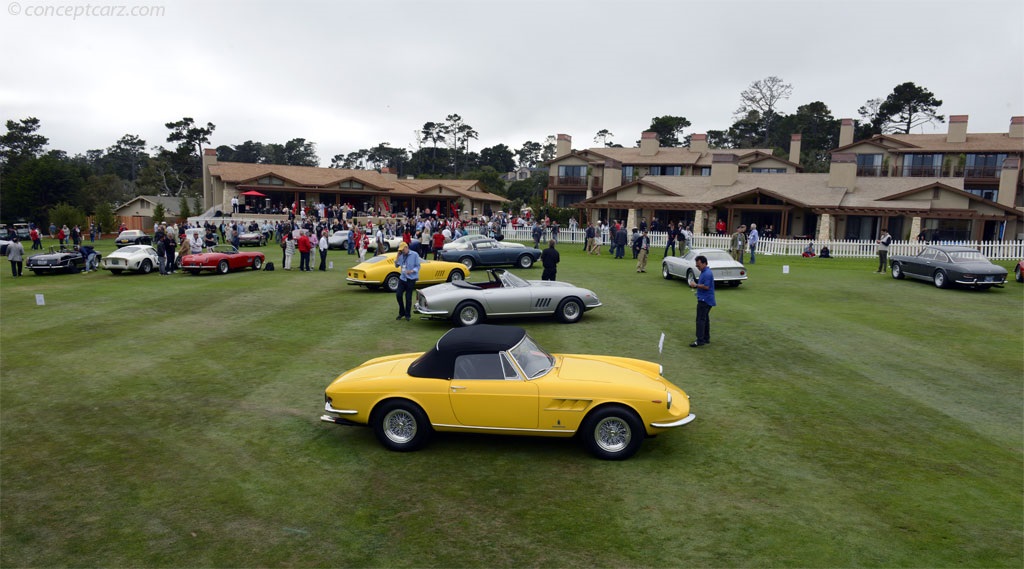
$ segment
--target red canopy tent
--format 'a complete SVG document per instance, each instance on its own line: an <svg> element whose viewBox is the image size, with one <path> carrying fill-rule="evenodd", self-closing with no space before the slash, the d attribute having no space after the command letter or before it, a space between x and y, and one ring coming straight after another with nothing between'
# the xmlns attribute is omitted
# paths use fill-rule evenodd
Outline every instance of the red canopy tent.
<svg viewBox="0 0 1024 569"><path fill-rule="evenodd" d="M254 190L250 190L250 191L243 192L241 195L245 196L260 197L267 197L266 195L260 192Z"/></svg>

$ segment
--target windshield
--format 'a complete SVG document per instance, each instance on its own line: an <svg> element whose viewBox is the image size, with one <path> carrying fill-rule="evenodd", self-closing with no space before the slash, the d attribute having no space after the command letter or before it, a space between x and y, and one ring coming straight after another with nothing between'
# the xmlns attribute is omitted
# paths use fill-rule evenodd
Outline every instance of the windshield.
<svg viewBox="0 0 1024 569"><path fill-rule="evenodd" d="M987 258L979 252L975 251L953 251L948 253L954 263L979 262L988 262Z"/></svg>
<svg viewBox="0 0 1024 569"><path fill-rule="evenodd" d="M140 246L135 245L131 246L123 247L120 251L125 253L129 253L134 252L143 251L148 248L144 246Z"/></svg>
<svg viewBox="0 0 1024 569"><path fill-rule="evenodd" d="M501 274L501 279L504 287L509 288L521 287L530 286L527 282L521 278L509 272L505 272Z"/></svg>
<svg viewBox="0 0 1024 569"><path fill-rule="evenodd" d="M554 365L555 361L554 357L541 348L527 335L513 348L509 352L513 357L529 379L533 379L547 373Z"/></svg>

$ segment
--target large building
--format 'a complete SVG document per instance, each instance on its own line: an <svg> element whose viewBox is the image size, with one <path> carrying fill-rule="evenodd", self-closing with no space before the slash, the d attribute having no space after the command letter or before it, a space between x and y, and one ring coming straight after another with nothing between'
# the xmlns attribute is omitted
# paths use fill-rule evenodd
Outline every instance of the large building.
<svg viewBox="0 0 1024 569"><path fill-rule="evenodd" d="M205 149L203 159L204 208L232 213L232 200L236 197L243 211L268 212L323 203L327 206L349 204L360 212L373 212L379 215L394 214L413 214L423 211L434 211L450 217L456 213L467 218L500 210L507 199L484 191L476 180L402 179L387 171L361 170L227 162L218 162L215 149Z"/></svg>
<svg viewBox="0 0 1024 569"><path fill-rule="evenodd" d="M842 119L839 147L833 150L829 174L803 174L799 164L801 135L793 134L788 160L772 156L770 149L710 149L704 135L693 134L689 148L662 148L653 132L644 133L639 149L594 148L573 152L569 136L560 134L557 156L550 163L548 202L554 205L578 207L588 211L590 220L624 219L631 228L642 219L693 223L695 231L712 232L718 219L725 221L730 231L741 224L772 225L780 236L805 236L821 239L873 239L884 226L900 240L922 236L930 240L989 240L1024 239L1021 163L1024 158L1024 117L1013 117L1006 133L967 133L967 115L953 115L946 134L881 135L855 143L852 119Z"/></svg>

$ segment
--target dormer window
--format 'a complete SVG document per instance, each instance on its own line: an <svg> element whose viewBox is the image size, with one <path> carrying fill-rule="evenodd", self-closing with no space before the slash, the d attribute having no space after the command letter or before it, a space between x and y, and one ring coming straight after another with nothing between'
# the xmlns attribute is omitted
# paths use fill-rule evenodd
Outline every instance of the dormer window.
<svg viewBox="0 0 1024 569"><path fill-rule="evenodd" d="M261 185L268 185L281 186L286 185L284 181L278 178L270 176L266 176L258 179L257 183Z"/></svg>
<svg viewBox="0 0 1024 569"><path fill-rule="evenodd" d="M364 189L365 185L357 181L351 180L347 180L340 183L339 187L343 189Z"/></svg>

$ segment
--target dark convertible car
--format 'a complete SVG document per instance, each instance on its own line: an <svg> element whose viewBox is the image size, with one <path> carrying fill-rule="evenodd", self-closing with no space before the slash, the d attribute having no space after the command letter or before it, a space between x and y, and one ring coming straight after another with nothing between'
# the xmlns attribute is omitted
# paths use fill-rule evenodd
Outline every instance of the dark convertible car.
<svg viewBox="0 0 1024 569"><path fill-rule="evenodd" d="M27 259L26 267L37 275L41 274L62 272L69 273L76 273L85 269L86 259L82 252L64 247L55 247L51 246L48 253L33 255ZM102 255L96 252L96 263Z"/></svg>
<svg viewBox="0 0 1024 569"><path fill-rule="evenodd" d="M917 255L898 255L890 258L891 276L896 279L910 277L933 282L936 287L945 288L955 285L960 285L983 289L995 286L1002 287L1006 282L1008 271L1003 267L993 264L980 252L969 247L933 245L924 247Z"/></svg>
<svg viewBox="0 0 1024 569"><path fill-rule="evenodd" d="M460 262L470 269L481 266L513 265L522 268L530 268L540 257L542 252L538 249L519 246L511 246L490 238L469 242L466 248L451 250L443 249L441 253L442 261Z"/></svg>

